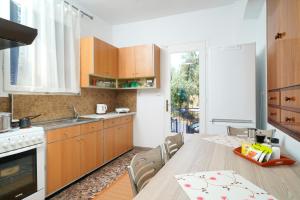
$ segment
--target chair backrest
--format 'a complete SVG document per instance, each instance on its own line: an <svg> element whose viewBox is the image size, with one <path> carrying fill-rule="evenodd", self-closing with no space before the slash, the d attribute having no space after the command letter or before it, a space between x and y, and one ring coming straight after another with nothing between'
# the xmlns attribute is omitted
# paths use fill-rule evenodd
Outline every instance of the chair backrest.
<svg viewBox="0 0 300 200"><path fill-rule="evenodd" d="M227 128L228 135L231 136L248 136L249 132L249 129L247 128L236 128L229 126Z"/></svg>
<svg viewBox="0 0 300 200"><path fill-rule="evenodd" d="M274 134L276 131L276 129L264 130L262 130L258 129L257 132L258 133L265 135L267 138L273 138Z"/></svg>
<svg viewBox="0 0 300 200"><path fill-rule="evenodd" d="M164 163L162 157L162 151L160 146L157 147L146 152L136 154L133 158L129 166L128 167L129 176L131 181L132 189L134 196L145 187L150 180L162 167Z"/></svg>
<svg viewBox="0 0 300 200"><path fill-rule="evenodd" d="M173 136L169 136L165 138L165 140L164 144L167 160L173 157L178 150L183 146L184 142L183 134L177 133L179 134L177 134Z"/></svg>

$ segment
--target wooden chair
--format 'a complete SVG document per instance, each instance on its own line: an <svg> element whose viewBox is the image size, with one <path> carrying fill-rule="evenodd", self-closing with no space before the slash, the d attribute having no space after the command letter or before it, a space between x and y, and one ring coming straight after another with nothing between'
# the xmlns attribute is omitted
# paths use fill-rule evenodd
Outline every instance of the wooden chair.
<svg viewBox="0 0 300 200"><path fill-rule="evenodd" d="M184 142L183 134L179 133L173 136L169 136L165 138L164 146L165 148L166 156L166 160L168 160L172 158L179 149L183 146Z"/></svg>
<svg viewBox="0 0 300 200"><path fill-rule="evenodd" d="M249 133L249 129L247 128L236 128L229 126L227 128L227 132L229 136L247 136L248 138Z"/></svg>
<svg viewBox="0 0 300 200"><path fill-rule="evenodd" d="M130 178L133 194L134 196L146 186L150 180L162 167L164 163L163 161L162 154L162 150L160 146L157 147L144 153L142 153L136 154L133 158L130 164L130 166L128 166L128 173Z"/></svg>

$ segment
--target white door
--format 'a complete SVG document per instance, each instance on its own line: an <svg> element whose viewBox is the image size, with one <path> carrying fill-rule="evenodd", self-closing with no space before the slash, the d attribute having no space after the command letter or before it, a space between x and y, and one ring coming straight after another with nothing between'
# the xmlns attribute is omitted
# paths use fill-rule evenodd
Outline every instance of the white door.
<svg viewBox="0 0 300 200"><path fill-rule="evenodd" d="M208 133L215 134L226 134L226 126L243 127L256 127L256 107L255 62L255 43L251 44L246 44L222 47L213 47L209 49L208 56L208 79L207 100L208 110L207 108L208 129Z"/></svg>
<svg viewBox="0 0 300 200"><path fill-rule="evenodd" d="M165 84L165 125L165 132L169 135L176 133L182 133L190 135L197 133L204 133L206 130L205 123L205 103L206 89L205 85L206 79L205 58L205 43L169 46L167 50L167 62L165 72L166 79L163 84Z"/></svg>

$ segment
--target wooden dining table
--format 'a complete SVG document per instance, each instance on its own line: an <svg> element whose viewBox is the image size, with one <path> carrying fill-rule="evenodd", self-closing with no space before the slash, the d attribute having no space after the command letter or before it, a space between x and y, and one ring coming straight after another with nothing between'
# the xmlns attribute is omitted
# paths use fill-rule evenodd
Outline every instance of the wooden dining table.
<svg viewBox="0 0 300 200"><path fill-rule="evenodd" d="M148 184L134 199L137 200L185 200L189 198L177 182L175 175L205 171L232 170L236 172L249 181L253 183L278 199L283 200L300 200L300 166L298 162L291 166L276 166L264 168L246 160L238 156L233 153L233 148L225 145L207 141L202 138L211 137L207 135L195 135L180 148L180 149L164 166L151 180Z"/></svg>

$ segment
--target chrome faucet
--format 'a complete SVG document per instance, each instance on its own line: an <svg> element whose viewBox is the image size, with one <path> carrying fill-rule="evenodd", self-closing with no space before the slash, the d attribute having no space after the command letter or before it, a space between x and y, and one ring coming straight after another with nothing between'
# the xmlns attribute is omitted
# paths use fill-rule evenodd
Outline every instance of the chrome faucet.
<svg viewBox="0 0 300 200"><path fill-rule="evenodd" d="M80 114L76 109L74 105L72 105L73 110L74 114L74 119L75 117L77 121L78 120L80 116Z"/></svg>

